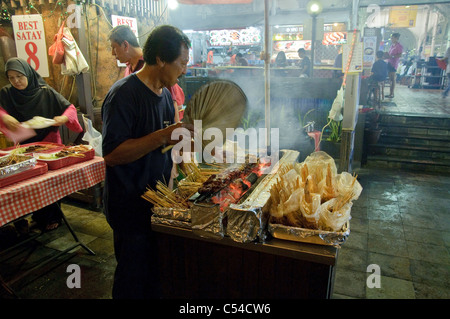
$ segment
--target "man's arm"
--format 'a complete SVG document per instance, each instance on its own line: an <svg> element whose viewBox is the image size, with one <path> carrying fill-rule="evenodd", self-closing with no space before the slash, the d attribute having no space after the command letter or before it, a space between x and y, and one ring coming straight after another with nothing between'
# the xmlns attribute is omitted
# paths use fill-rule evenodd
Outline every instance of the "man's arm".
<svg viewBox="0 0 450 319"><path fill-rule="evenodd" d="M149 153L164 145L174 145L184 138L189 138L189 141L193 134L193 125L182 123L176 123L165 128L151 133L145 136L135 139L128 139L122 143L111 152L103 157L107 166L123 165L130 163L139 159ZM185 128L185 133L190 136L183 136L174 140L171 139L172 132L178 128Z"/></svg>

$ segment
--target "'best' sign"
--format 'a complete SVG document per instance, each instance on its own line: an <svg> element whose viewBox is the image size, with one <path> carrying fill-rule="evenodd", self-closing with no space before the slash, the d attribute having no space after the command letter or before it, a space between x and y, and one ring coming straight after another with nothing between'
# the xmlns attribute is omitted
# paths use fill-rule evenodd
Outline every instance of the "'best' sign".
<svg viewBox="0 0 450 319"><path fill-rule="evenodd" d="M47 49L45 39L45 35L42 16L38 14L33 15L16 15L12 16L12 20L16 47L18 57L19 57L25 60L43 77L48 77L49 75L47 55Z"/></svg>

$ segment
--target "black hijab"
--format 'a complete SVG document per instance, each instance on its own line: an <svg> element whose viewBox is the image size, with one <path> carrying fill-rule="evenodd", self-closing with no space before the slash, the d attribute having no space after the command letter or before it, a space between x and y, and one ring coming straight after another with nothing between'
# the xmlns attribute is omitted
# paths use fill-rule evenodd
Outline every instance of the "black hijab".
<svg viewBox="0 0 450 319"><path fill-rule="evenodd" d="M24 60L19 58L10 58L5 65L5 71L6 75L9 70L13 70L19 72L27 77L28 81L28 86L23 90L16 89L11 84L7 85L0 90L0 106L4 108L8 113L20 122L23 122L31 119L35 116L41 116L47 118L53 119L53 117L62 115L67 108L72 104L47 84L43 78ZM23 142L26 143L41 141L52 131L57 131L60 127L53 126L43 129L36 129L37 136Z"/></svg>

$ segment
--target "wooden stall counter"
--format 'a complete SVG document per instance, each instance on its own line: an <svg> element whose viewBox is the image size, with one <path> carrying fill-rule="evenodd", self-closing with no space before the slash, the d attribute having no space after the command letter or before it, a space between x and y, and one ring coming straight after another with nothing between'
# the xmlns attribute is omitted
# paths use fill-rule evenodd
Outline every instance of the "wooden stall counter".
<svg viewBox="0 0 450 319"><path fill-rule="evenodd" d="M229 238L217 239L200 237L191 230L160 224L153 224L152 228L158 240L160 273L163 298L201 298L212 299L219 298L268 299L304 299L308 298L321 299L331 298L332 294L338 248L331 246L309 244L275 239L271 239L265 243L251 243L247 244L236 242Z"/></svg>

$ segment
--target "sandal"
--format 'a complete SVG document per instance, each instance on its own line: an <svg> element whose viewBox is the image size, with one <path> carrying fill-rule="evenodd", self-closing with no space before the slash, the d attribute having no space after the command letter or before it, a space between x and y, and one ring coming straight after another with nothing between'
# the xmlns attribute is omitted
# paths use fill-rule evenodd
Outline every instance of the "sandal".
<svg viewBox="0 0 450 319"><path fill-rule="evenodd" d="M57 221L53 221L55 222L49 222L45 227L45 231L49 231L57 229L60 225L61 224Z"/></svg>
<svg viewBox="0 0 450 319"><path fill-rule="evenodd" d="M394 98L394 95L387 95L384 97L389 98Z"/></svg>

